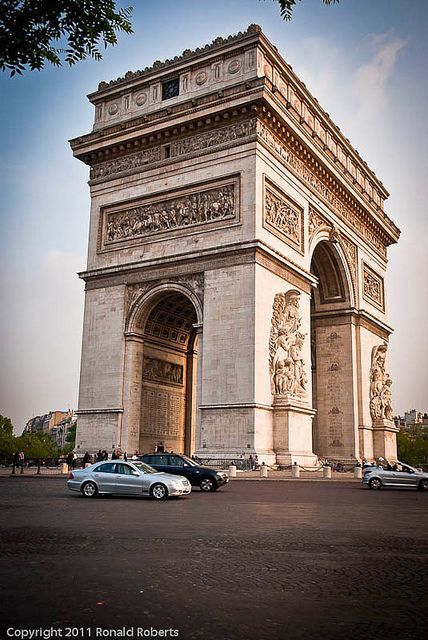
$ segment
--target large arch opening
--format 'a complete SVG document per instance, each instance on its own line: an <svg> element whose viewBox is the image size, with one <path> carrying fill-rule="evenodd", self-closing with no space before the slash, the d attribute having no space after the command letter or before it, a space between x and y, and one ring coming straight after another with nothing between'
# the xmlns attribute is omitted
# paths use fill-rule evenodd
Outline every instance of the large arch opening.
<svg viewBox="0 0 428 640"><path fill-rule="evenodd" d="M323 240L315 246L311 262L311 273L317 278L318 286L313 289L311 300L311 354L312 376L312 401L316 414L313 421L313 443L314 451L318 456L335 460L347 461L355 459L356 446L354 423L354 377L353 352L353 334L350 310L352 306L352 292L346 268L346 262L337 244L327 240Z"/></svg>
<svg viewBox="0 0 428 640"><path fill-rule="evenodd" d="M194 451L196 410L197 351L198 342L197 327L198 318L194 305L186 295L178 291L166 290L158 293L146 303L143 316L137 325L138 330L144 341L141 383L141 402L139 440L139 452L151 452L156 448L190 455Z"/></svg>

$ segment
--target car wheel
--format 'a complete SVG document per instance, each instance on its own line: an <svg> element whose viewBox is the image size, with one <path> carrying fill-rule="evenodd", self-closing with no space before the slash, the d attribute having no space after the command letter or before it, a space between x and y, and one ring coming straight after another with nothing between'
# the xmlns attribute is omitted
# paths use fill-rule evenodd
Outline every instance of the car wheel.
<svg viewBox="0 0 428 640"><path fill-rule="evenodd" d="M217 485L213 479L209 477L204 477L203 479L202 477L200 484L200 488L202 491L209 492L215 491L217 489Z"/></svg>
<svg viewBox="0 0 428 640"><path fill-rule="evenodd" d="M151 491L151 495L154 499L161 500L166 499L168 495L168 492L166 486L160 483L157 483L152 486Z"/></svg>
<svg viewBox="0 0 428 640"><path fill-rule="evenodd" d="M96 497L98 493L98 489L95 483L90 481L84 484L81 490L84 497L90 498L94 498Z"/></svg>
<svg viewBox="0 0 428 640"><path fill-rule="evenodd" d="M368 482L370 489L378 490L381 489L382 485L382 483L380 479L378 478L373 478Z"/></svg>
<svg viewBox="0 0 428 640"><path fill-rule="evenodd" d="M428 490L428 480L426 479L424 479L420 481L418 485L418 490L422 491L427 490Z"/></svg>

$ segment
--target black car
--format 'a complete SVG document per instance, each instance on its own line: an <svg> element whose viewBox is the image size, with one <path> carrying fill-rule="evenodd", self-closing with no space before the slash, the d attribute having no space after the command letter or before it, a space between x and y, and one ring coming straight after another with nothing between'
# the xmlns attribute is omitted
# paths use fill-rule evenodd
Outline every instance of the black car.
<svg viewBox="0 0 428 640"><path fill-rule="evenodd" d="M192 486L197 486L203 491L215 491L221 486L227 483L229 479L226 473L202 466L191 459L184 455L168 453L155 453L153 454L144 454L139 456L139 460L151 466L157 470L173 474L184 476L189 480Z"/></svg>

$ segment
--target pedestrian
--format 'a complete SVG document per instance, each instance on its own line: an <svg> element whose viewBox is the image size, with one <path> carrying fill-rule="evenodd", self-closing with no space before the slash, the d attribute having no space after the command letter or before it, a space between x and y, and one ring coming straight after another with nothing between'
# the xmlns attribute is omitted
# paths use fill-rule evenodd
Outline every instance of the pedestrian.
<svg viewBox="0 0 428 640"><path fill-rule="evenodd" d="M66 460L67 466L68 464L68 471L70 471L73 467L74 469L74 453L75 452L71 451L67 454Z"/></svg>
<svg viewBox="0 0 428 640"><path fill-rule="evenodd" d="M123 455L123 458L126 463L128 459L127 456L127 452L125 451Z"/></svg>
<svg viewBox="0 0 428 640"><path fill-rule="evenodd" d="M108 460L109 456L108 457L108 452L105 450L103 450L102 453L102 459L103 461Z"/></svg>
<svg viewBox="0 0 428 640"><path fill-rule="evenodd" d="M83 457L82 462L82 468L86 468L85 467L90 465L90 455L88 451L86 451Z"/></svg>
<svg viewBox="0 0 428 640"><path fill-rule="evenodd" d="M103 460L103 452L99 449L96 455L96 461L99 462Z"/></svg>
<svg viewBox="0 0 428 640"><path fill-rule="evenodd" d="M17 450L14 455L13 462L12 474L15 474L15 469L19 468L19 453Z"/></svg>
<svg viewBox="0 0 428 640"><path fill-rule="evenodd" d="M133 454L131 459L134 460L138 460L138 452L136 449L134 452L134 454Z"/></svg>
<svg viewBox="0 0 428 640"><path fill-rule="evenodd" d="M259 455L255 454L254 459L254 469L257 469L259 465L258 456Z"/></svg>
<svg viewBox="0 0 428 640"><path fill-rule="evenodd" d="M249 470L252 471L254 467L254 462L252 454L250 454L249 457Z"/></svg>
<svg viewBox="0 0 428 640"><path fill-rule="evenodd" d="M25 456L23 451L20 451L19 454L19 461L20 473L23 474L24 472L24 466Z"/></svg>

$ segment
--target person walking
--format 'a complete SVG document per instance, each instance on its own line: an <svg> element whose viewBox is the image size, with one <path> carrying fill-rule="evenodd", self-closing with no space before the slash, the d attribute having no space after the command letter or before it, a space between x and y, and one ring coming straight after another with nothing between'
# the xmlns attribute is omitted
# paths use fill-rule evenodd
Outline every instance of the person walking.
<svg viewBox="0 0 428 640"><path fill-rule="evenodd" d="M25 456L23 451L20 451L19 454L19 461L20 473L23 474L24 472L24 466Z"/></svg>

